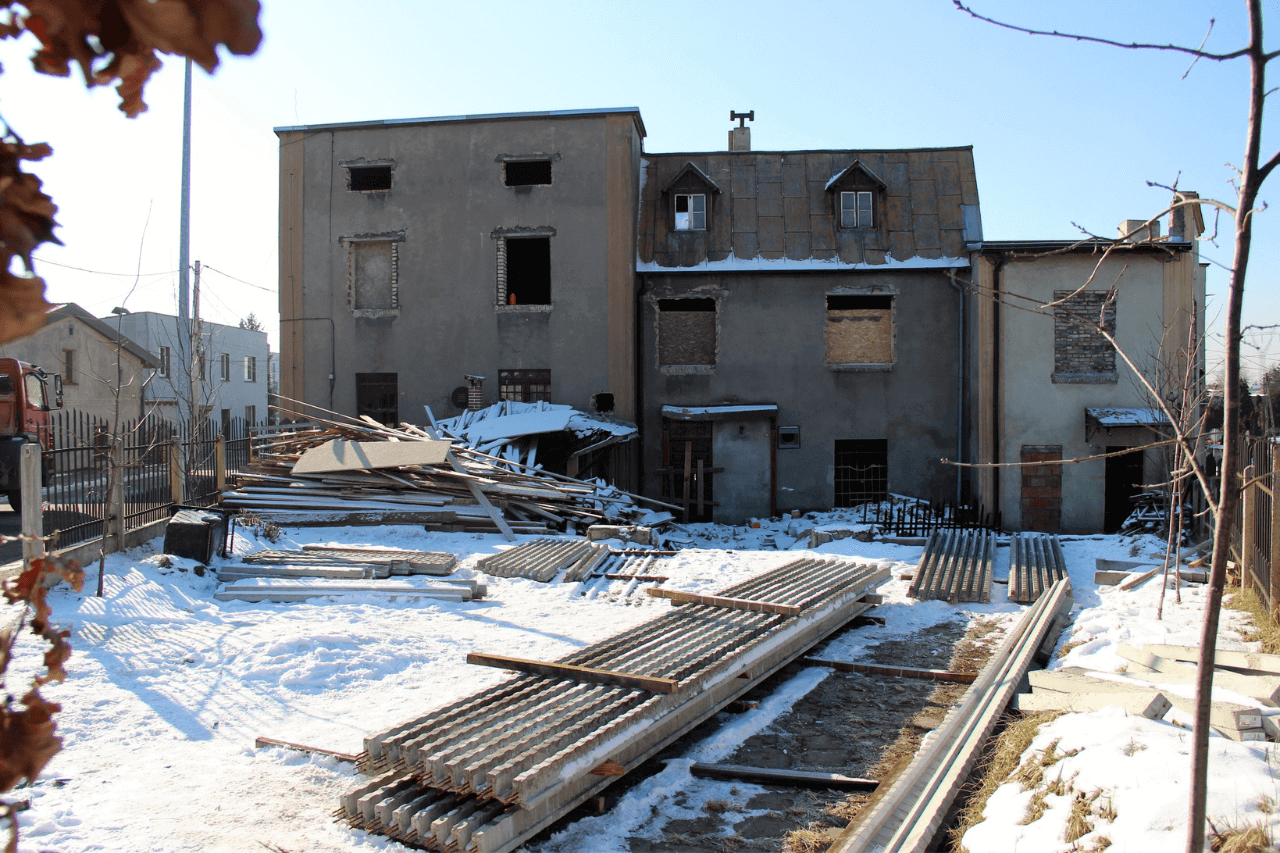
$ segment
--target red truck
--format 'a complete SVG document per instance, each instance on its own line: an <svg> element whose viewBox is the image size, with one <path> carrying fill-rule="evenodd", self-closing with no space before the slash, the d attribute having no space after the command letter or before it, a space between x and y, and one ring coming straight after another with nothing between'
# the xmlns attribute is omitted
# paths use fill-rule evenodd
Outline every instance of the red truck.
<svg viewBox="0 0 1280 853"><path fill-rule="evenodd" d="M50 410L63 407L62 377L58 374L49 374L40 368L11 358L0 358L0 491L6 494L14 511L21 511L21 496L19 466L22 445L31 442L39 444L42 450L51 449ZM52 476L52 458L46 455L42 460L42 476L46 481Z"/></svg>

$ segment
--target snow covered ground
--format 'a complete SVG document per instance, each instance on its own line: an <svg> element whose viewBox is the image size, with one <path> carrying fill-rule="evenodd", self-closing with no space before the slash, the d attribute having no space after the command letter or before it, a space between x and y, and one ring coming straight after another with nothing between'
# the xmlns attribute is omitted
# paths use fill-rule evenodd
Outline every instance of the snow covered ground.
<svg viewBox="0 0 1280 853"><path fill-rule="evenodd" d="M95 598L96 564L82 594L61 586L50 595L56 623L73 628L70 679L45 691L64 708L56 719L65 745L35 785L15 793L32 804L21 816L22 851L248 851L271 845L287 851L401 851L405 847L332 821L338 796L361 778L348 763L280 749L254 749L255 737L264 736L345 752L359 752L363 737L508 677L503 671L465 664L471 650L548 660L662 614L670 602L644 597L584 596L582 586L487 577L473 571L475 559L508 546L496 535L434 534L406 526L292 529L275 546L237 530L235 552L315 543L354 544L457 553L460 577L484 578L489 595L477 602L395 601L368 594L282 605L218 602L212 574L196 575L190 560L163 567L158 542L106 560L106 596ZM1043 730L1032 748L1060 739L1059 750L1081 750L1058 765L1078 790L1104 789L1115 820L1096 819L1096 834L1109 836L1113 850L1146 851L1182 845L1190 732L1176 725L1103 712L1063 717ZM629 850L627 837L655 837L668 820L696 818L708 801L744 801L761 788L691 778L688 763L726 758L745 737L763 729L830 673L808 668L777 690L757 711L738 715L660 773L631 788L607 816L578 820L535 845L538 853L599 853ZM1077 616L1064 639L1087 641L1053 664L1115 669L1117 643L1195 643L1202 593L1188 586L1178 606L1169 595L1163 621L1155 620L1156 581L1130 592L1092 586L1095 557L1122 559L1159 550L1157 540L1098 537L1063 544L1076 592ZM850 522L835 512L810 521L764 522L760 529L694 526L695 545L664 565L669 587L709 593L790 561L805 547L805 527L850 529ZM1280 802L1271 744L1242 744L1214 738L1210 813L1217 822L1279 821L1266 804ZM884 585L886 625L848 632L823 655L857 661L868 647L968 613L1011 622L1022 612L996 584L991 605L959 605L909 600L905 580ZM992 797L985 820L964 838L970 852L1071 850L1060 838L1072 796L1048 797L1043 818L1021 826L1029 794L1009 784ZM903 568L915 565L922 548L841 538L815 549ZM41 648L23 635L7 686L18 692L36 669ZM1239 615L1225 614L1222 642L1239 644Z"/></svg>

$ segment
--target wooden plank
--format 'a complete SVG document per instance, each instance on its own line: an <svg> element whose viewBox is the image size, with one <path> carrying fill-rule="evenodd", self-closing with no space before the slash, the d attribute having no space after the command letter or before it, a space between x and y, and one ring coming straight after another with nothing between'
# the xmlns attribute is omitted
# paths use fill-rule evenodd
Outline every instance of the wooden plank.
<svg viewBox="0 0 1280 853"><path fill-rule="evenodd" d="M697 511L700 516L704 513L705 487L704 460L699 459L697 463Z"/></svg>
<svg viewBox="0 0 1280 853"><path fill-rule="evenodd" d="M668 577L656 575L631 575L611 573L606 573L605 578L611 580L634 580L644 582L655 582L660 583L668 581Z"/></svg>
<svg viewBox="0 0 1280 853"><path fill-rule="evenodd" d="M451 442L415 441L351 441L343 439L332 439L321 446L311 448L303 453L293 467L293 474L311 474L442 464L451 446Z"/></svg>
<svg viewBox="0 0 1280 853"><path fill-rule="evenodd" d="M1144 573L1136 576L1120 584L1118 589L1125 591L1132 589L1153 577L1162 570L1162 566L1157 566Z"/></svg>
<svg viewBox="0 0 1280 853"><path fill-rule="evenodd" d="M666 589L652 588L647 591L650 596L666 598L680 604L698 604L729 609L768 613L794 617L800 615L802 608L795 605L788 605L743 599L704 595Z"/></svg>
<svg viewBox="0 0 1280 853"><path fill-rule="evenodd" d="M317 747L308 746L262 736L258 736L255 741L255 748L278 747L308 753L329 756L348 763L356 763L360 760L358 755Z"/></svg>
<svg viewBox="0 0 1280 853"><path fill-rule="evenodd" d="M654 693L668 694L676 692L680 684L677 679L653 677L573 665L478 653L469 653L466 660L469 664L489 666L550 677L559 677L579 681L592 682L639 689Z"/></svg>
<svg viewBox="0 0 1280 853"><path fill-rule="evenodd" d="M805 663L830 667L839 671L910 678L935 681L969 684L976 679L977 675L972 673L870 664L854 663L816 658L805 658Z"/></svg>
<svg viewBox="0 0 1280 853"><path fill-rule="evenodd" d="M880 785L878 780L845 776L840 774L797 770L782 768L770 768L725 764L712 764L696 762L690 766L691 774L698 777L725 780L742 780L782 786L812 788L821 788L852 791L873 791Z"/></svg>
<svg viewBox="0 0 1280 853"><path fill-rule="evenodd" d="M685 449L683 473L683 506L684 516L683 520L687 523L689 520L690 484L692 459L691 441L685 441Z"/></svg>
<svg viewBox="0 0 1280 853"><path fill-rule="evenodd" d="M468 477L464 482L475 500L483 507L490 518L508 541L515 541L515 535L511 528L502 516L501 512L497 510L484 494L477 483ZM451 452L446 452L445 458L453 469L460 474L467 474Z"/></svg>

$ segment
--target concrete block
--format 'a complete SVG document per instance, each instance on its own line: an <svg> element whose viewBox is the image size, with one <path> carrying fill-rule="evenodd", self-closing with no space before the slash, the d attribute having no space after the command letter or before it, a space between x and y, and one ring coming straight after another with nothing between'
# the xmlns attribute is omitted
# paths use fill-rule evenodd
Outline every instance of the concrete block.
<svg viewBox="0 0 1280 853"><path fill-rule="evenodd" d="M1230 650L1216 649L1215 654L1215 665L1263 672L1280 673L1280 655ZM1154 654L1173 660L1196 664L1199 659L1199 647L1157 644L1149 644L1143 647Z"/></svg>
<svg viewBox="0 0 1280 853"><path fill-rule="evenodd" d="M1218 670L1214 672L1213 686L1229 689L1273 707L1280 707L1280 675L1242 675ZM1132 662L1135 667L1145 668L1150 672L1157 673L1159 677L1145 676L1151 680L1185 683L1193 683L1196 679L1196 666L1171 660L1152 654L1144 649L1135 649L1124 645L1117 647L1117 654Z"/></svg>
<svg viewBox="0 0 1280 853"><path fill-rule="evenodd" d="M1214 701L1211 706L1210 725L1215 728L1238 730L1259 729L1263 726L1263 714L1259 709L1240 704L1221 701ZM1170 701L1174 708L1191 715L1195 714L1195 699L1171 696Z"/></svg>
<svg viewBox="0 0 1280 853"><path fill-rule="evenodd" d="M586 529L586 537L588 541L599 541L609 539L618 539L624 542L647 545L653 545L653 533L652 528L632 525L592 525Z"/></svg>
<svg viewBox="0 0 1280 853"><path fill-rule="evenodd" d="M1041 691L1014 696L1014 707L1023 712L1044 711L1064 711L1074 713L1084 713L1099 710L1106 707L1119 706L1128 713L1154 720L1163 718L1172 706L1162 692L1149 690L1135 692L1073 693L1060 693L1052 691Z"/></svg>

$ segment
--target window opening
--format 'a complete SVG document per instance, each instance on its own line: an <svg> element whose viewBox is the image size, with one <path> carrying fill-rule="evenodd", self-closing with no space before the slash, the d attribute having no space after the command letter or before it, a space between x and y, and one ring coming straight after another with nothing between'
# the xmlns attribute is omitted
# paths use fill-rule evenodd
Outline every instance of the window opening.
<svg viewBox="0 0 1280 853"><path fill-rule="evenodd" d="M782 426L778 428L777 441L777 447L780 449L798 449L801 447L800 438L800 426Z"/></svg>
<svg viewBox="0 0 1280 853"><path fill-rule="evenodd" d="M717 353L717 304L713 298L701 298L679 299L658 299L658 357L660 366L715 365Z"/></svg>
<svg viewBox="0 0 1280 853"><path fill-rule="evenodd" d="M12 395L14 392L14 384L12 378L9 374L0 374L0 395Z"/></svg>
<svg viewBox="0 0 1280 853"><path fill-rule="evenodd" d="M24 377L24 383L28 399L33 406L40 409L47 409L47 407L44 384L36 374L32 373L27 373Z"/></svg>
<svg viewBox="0 0 1280 853"><path fill-rule="evenodd" d="M75 350L63 350L63 359L62 372L64 380L67 384L76 384L75 371Z"/></svg>
<svg viewBox="0 0 1280 853"><path fill-rule="evenodd" d="M158 372L161 377L169 377L171 374L171 348L166 346L161 346L159 349L159 365Z"/></svg>
<svg viewBox="0 0 1280 853"><path fill-rule="evenodd" d="M506 305L551 305L550 237L508 237L499 242L500 247L505 246L505 277Z"/></svg>
<svg viewBox="0 0 1280 853"><path fill-rule="evenodd" d="M526 402L550 401L551 391L551 371L546 369L499 370L499 400Z"/></svg>
<svg viewBox="0 0 1280 853"><path fill-rule="evenodd" d="M221 380L225 382L230 380L231 371L230 362L230 355L226 353L220 355L220 368Z"/></svg>
<svg viewBox="0 0 1280 853"><path fill-rule="evenodd" d="M874 212L873 193L868 191L851 191L840 193L840 226L846 228L863 227L870 227L874 225Z"/></svg>
<svg viewBox="0 0 1280 853"><path fill-rule="evenodd" d="M826 363L834 365L888 365L894 362L894 339L893 296L876 294L829 294L826 298L827 315L826 332Z"/></svg>
<svg viewBox="0 0 1280 853"><path fill-rule="evenodd" d="M706 230L706 196L702 194L676 194L675 198L675 230Z"/></svg>
<svg viewBox="0 0 1280 853"><path fill-rule="evenodd" d="M351 191L364 192L390 191L392 181L392 169L390 165L380 165L376 166L349 166L350 187Z"/></svg>
<svg viewBox="0 0 1280 853"><path fill-rule="evenodd" d="M245 406L245 421L246 429L256 425L256 406L250 405Z"/></svg>
<svg viewBox="0 0 1280 853"><path fill-rule="evenodd" d="M245 381L252 382L256 382L256 357L252 356L245 356L244 367L244 375Z"/></svg>
<svg viewBox="0 0 1280 853"><path fill-rule="evenodd" d="M887 439L867 440L835 440L835 507L849 507L868 502L885 500L888 495Z"/></svg>
<svg viewBox="0 0 1280 853"><path fill-rule="evenodd" d="M610 413L614 411L615 407L615 401L614 394L607 392L602 392L592 396L592 405L595 412L602 413Z"/></svg>
<svg viewBox="0 0 1280 853"><path fill-rule="evenodd" d="M398 424L398 373L356 373L357 417L367 415L382 424L392 426Z"/></svg>
<svg viewBox="0 0 1280 853"><path fill-rule="evenodd" d="M522 186L548 185L552 184L552 164L550 159L545 160L517 160L505 162L503 172L504 184L509 187Z"/></svg>

